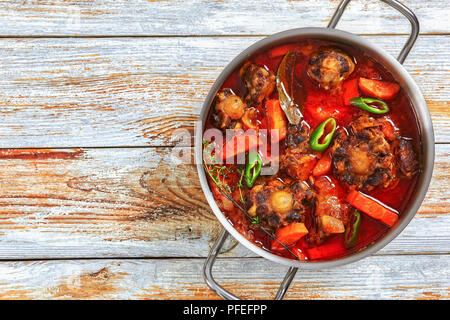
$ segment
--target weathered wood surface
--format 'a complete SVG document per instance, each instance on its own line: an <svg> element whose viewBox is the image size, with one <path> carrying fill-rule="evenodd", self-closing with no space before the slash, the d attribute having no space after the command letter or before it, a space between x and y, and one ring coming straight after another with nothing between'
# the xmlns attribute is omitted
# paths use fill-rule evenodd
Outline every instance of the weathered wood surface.
<svg viewBox="0 0 450 320"><path fill-rule="evenodd" d="M0 262L0 299L202 299L219 299L216 295L205 286L201 274L203 259L131 259L129 260L89 260L22 262ZM299 270L285 299L449 299L449 270L450 256L421 255L411 256L373 256L349 265L332 269L316 270ZM232 292L244 298L272 299L287 268L260 258L242 258L240 259L219 259L213 272L218 282Z"/></svg>
<svg viewBox="0 0 450 320"><path fill-rule="evenodd" d="M188 0L155 1L139 0L131 1L118 0L56 0L50 1L26 0L24 1L0 1L0 35L6 36L63 35L75 36L122 35L243 35L253 34L265 35L296 27L325 27L339 2L338 0L316 0L312 1L298 0L212 0ZM355 0L350 3L338 27L352 32L365 33L409 33L409 23L400 13L377 0ZM421 23L421 33L450 33L450 25L448 19L450 12L447 0L418 1L414 0L401 1L416 13Z"/></svg>
<svg viewBox="0 0 450 320"><path fill-rule="evenodd" d="M203 260L221 228L204 199L193 165L171 165L171 156L181 150L191 154L193 148L174 149L171 135L177 127L191 132L207 92L224 66L243 49L266 35L291 28L312 26L325 27L338 4L338 0L220 0L114 1L110 0L0 1L0 149L0 161L0 260L37 260L0 262L0 299L29 299L50 298L217 299L216 295L206 287L201 276ZM448 190L450 174L450 25L448 0L419 1L403 0L417 15L421 24L421 35L404 65L424 92L434 122L437 145L436 164L431 186L421 209L402 234L377 254L351 265L329 270L299 272L286 297L292 299L365 299L370 298L449 299L450 195ZM228 289L245 298L271 299L287 269L257 257L231 239L216 265L215 275ZM377 0L355 0L349 5L338 27L365 36L396 56L409 33L409 22L394 10Z"/></svg>
<svg viewBox="0 0 450 320"><path fill-rule="evenodd" d="M2 123L0 130L0 148L55 147L154 146L174 145L171 134L177 127L191 131L204 100L214 80L230 60L245 48L260 38L256 37L219 38L215 37L197 38L124 38L80 39L76 38L48 39L0 39L0 112ZM404 65L423 91L433 118L437 142L450 142L450 115L448 111L450 94L450 36L422 36ZM395 56L403 44L404 36L368 36L375 42ZM435 49L439 42L439 50Z"/></svg>
<svg viewBox="0 0 450 320"><path fill-rule="evenodd" d="M104 148L100 149L24 150L3 150L0 154L0 238L0 259L42 258L149 257L205 257L220 228L203 195L194 165L177 164L171 160L181 154L190 154L191 148ZM450 175L450 144L437 145L436 165L433 179L426 199L419 212L403 233L383 250L379 254L448 254L450 246L450 200L446 189ZM248 256L251 252L239 246L228 252L228 256Z"/></svg>

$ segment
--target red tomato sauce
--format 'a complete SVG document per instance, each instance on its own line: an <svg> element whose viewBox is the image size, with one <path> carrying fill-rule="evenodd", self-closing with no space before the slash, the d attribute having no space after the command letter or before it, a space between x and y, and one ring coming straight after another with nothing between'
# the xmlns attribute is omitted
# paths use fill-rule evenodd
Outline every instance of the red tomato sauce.
<svg viewBox="0 0 450 320"><path fill-rule="evenodd" d="M343 85L352 80L354 84L359 77L395 82L391 74L379 63L359 50L337 43L312 39L289 44L288 49L296 49L305 53L304 57L299 59L295 67L295 76L303 85L307 93L307 97L303 110L303 120L312 130L325 119L332 117L336 119L338 127L347 127L354 118L358 109L352 106L346 105L345 97L341 92L336 94L322 89L305 72L309 59L309 53L322 46L333 46L343 50L353 57L355 64L355 69L345 81ZM314 247L302 238L295 244L289 247L292 252L300 254L302 260L329 260L339 258L362 250L380 239L390 228L365 214L361 214L361 219L357 237L357 244L350 249L345 247L342 234L330 235L323 244ZM401 136L412 140L420 156L420 133L416 118L409 100L402 88L396 97L389 101L390 111L387 115L396 129L400 132ZM410 200L414 193L419 174L410 179L401 178L396 185L388 189L378 188L366 194L397 211L400 217L407 207ZM224 212L235 228L250 240L270 252L270 238L262 231L251 227L251 222L236 208L230 212ZM266 68L275 75L283 56L271 57L272 50L284 48L273 48L251 57L250 61ZM237 69L226 81L221 88L230 88L235 94L242 97L246 92L246 88ZM341 195L340 199L344 199L347 192L346 187L333 177L332 171L329 175ZM258 120L260 129L267 127L263 106L258 106ZM281 253L274 253L285 257L293 258L292 253L286 251ZM279 98L276 88L269 99ZM213 124L208 120L204 129L211 128ZM306 228L315 222L306 220Z"/></svg>

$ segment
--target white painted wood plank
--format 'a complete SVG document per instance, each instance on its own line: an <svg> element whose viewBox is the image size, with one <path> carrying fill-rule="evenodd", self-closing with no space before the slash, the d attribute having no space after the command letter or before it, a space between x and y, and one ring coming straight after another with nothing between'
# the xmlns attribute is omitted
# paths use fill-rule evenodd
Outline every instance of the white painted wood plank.
<svg viewBox="0 0 450 320"><path fill-rule="evenodd" d="M202 277L203 259L150 260L82 260L62 261L0 262L0 298L6 299L219 299L207 286ZM377 256L369 257L349 265L331 269L315 270L299 270L285 298L294 299L448 299L450 286L449 271L450 256L446 255L438 256ZM216 280L229 290L239 296L248 299L272 299L287 268L260 258L219 259L214 269Z"/></svg>
<svg viewBox="0 0 450 320"><path fill-rule="evenodd" d="M185 128L191 131L204 100L213 82L230 60L245 48L259 39L259 37L237 37L231 38L202 37L198 38L135 38L89 39L70 38L60 39L0 39L0 48L0 147L74 147L172 145L171 134L176 128ZM424 93L434 121L437 142L450 142L450 116L448 112L450 95L450 36L422 36L418 41L405 65ZM403 43L405 36L372 36L367 38L376 42L390 53L396 56Z"/></svg>
<svg viewBox="0 0 450 320"><path fill-rule="evenodd" d="M290 0L229 0L225 1L195 0L148 1L144 0L125 1L103 0L64 0L43 1L28 0L24 1L0 1L0 35L12 36L47 35L219 35L247 35L252 34L265 35L296 27L325 27L339 2L335 0L294 1ZM351 1L338 28L357 33L409 33L409 22L398 12L377 0L363 1ZM446 0L421 1L403 0L402 2L415 12L421 22L421 33L450 33L450 26L448 18L450 11Z"/></svg>
<svg viewBox="0 0 450 320"><path fill-rule="evenodd" d="M30 259L116 257L205 257L218 234L220 226L205 200L193 165L172 165L171 159L172 148L105 148L78 150L55 150L35 156L27 155L28 150L16 150L16 155L0 155L0 259ZM450 145L437 145L437 155L434 176L426 199L417 215L401 235L378 254L395 254L450 253L450 200L447 183L450 178ZM231 257L254 256L246 248L238 246L226 254ZM236 241L230 241L226 248L231 249ZM191 153L191 148L184 148L184 152Z"/></svg>

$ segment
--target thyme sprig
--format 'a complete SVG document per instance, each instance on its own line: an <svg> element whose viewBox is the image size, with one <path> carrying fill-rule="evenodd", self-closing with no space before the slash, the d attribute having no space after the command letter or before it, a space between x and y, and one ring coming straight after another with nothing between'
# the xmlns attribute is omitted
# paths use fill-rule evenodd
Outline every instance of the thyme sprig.
<svg viewBox="0 0 450 320"><path fill-rule="evenodd" d="M242 182L245 170L243 170L237 169L238 173L240 173L240 178L237 185L238 185L238 188L240 196L240 201L244 206L246 202L246 200L243 196L242 192L243 184Z"/></svg>
<svg viewBox="0 0 450 320"><path fill-rule="evenodd" d="M233 203L233 205L241 211L248 219L268 236L277 242L286 250L294 256L296 260L299 260L298 256L293 252L284 244L279 241L276 236L261 225L259 217L254 217L249 214L246 209L241 206L238 202L233 199L230 187L224 182L230 173L230 169L225 166L218 163L216 156L212 151L207 149L213 146L214 142L209 142L203 139L203 166L205 170L218 190L220 194ZM242 184L243 170L242 170L240 179L238 183L241 198L240 200L245 204L241 191ZM208 160L208 164L205 160L206 157Z"/></svg>

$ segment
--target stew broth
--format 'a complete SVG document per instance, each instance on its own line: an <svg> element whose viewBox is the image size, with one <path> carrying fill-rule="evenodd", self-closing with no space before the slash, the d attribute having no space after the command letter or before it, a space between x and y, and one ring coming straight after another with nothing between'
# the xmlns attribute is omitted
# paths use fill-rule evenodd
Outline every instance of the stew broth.
<svg viewBox="0 0 450 320"><path fill-rule="evenodd" d="M294 218L281 218L278 225L269 221L274 216L285 217L286 213L274 214L253 214L252 219L229 201L218 191L214 181L209 175L209 182L220 208L239 232L259 246L278 255L301 260L327 260L339 258L361 250L378 240L393 226L382 222L371 212L358 211L360 219L356 234L356 242L349 246L344 239L354 226L351 221L355 217L356 207L348 201L350 192L354 191L370 197L355 206L371 207L370 201L378 202L400 217L414 192L420 170L420 138L418 124L409 100L402 88L392 98L382 99L389 107L389 112L382 114L373 114L348 104L345 92L347 84L358 83L356 97L377 97L362 91L360 78L376 80L391 84L396 82L388 71L379 63L359 50L334 42L310 39L275 47L249 58L249 63L263 68L275 77L282 61L289 52L295 52L296 58L291 77L305 90L306 96L300 108L303 116L300 125L309 131L307 137L326 119L334 118L340 135L336 133L326 151L320 152L311 151L315 166L328 151L331 155L331 168L324 174L316 176L310 173L300 179L289 174L291 167L283 168L283 163L275 176L258 176L252 188L244 184L244 165L222 165L228 169L227 177L223 179L233 199L249 212L254 204L250 199L255 196L253 191L256 186L266 194L261 203L273 200L273 194L293 190L292 185L300 181L315 195L297 202L299 207ZM348 175L346 169L339 173L337 168L344 163L352 163L352 159L340 160L339 149L344 147L351 153L367 142L366 131L352 132L361 117L365 121L382 121L383 142L387 141L392 151L392 158L402 162L390 165L390 171L395 175L390 182L383 174L384 185L377 184L374 188L371 183L382 175L373 174L366 178L359 172ZM328 47L351 58L355 68L336 88L328 89L311 76L310 67L328 53ZM250 106L247 97L251 88L244 82L242 68L234 72L223 84L222 89L242 99L245 110L253 108L256 114L254 120L258 129L268 129L267 102L279 100L279 92L276 88L260 102ZM309 233L293 242L286 240L284 249L273 250L274 240L258 224L271 232L274 238L282 239L280 230L292 224L305 226ZM288 130L287 137L280 141L280 162L284 159L285 153L297 150L298 146L290 147L289 142L297 137ZM217 109L213 104L204 129L217 128ZM321 203L326 206L331 200L336 202L342 213L332 214L323 209L319 215ZM339 224L339 228L328 233L324 217ZM391 125L396 138L389 139L389 134L384 133L384 125L388 121ZM325 183L331 195L324 195L317 186L318 182ZM355 177L360 179L362 184L351 184ZM363 151L373 158L373 150ZM370 161L387 162L386 158ZM231 120L239 124L241 118ZM337 61L345 63L339 55ZM345 233L340 228L341 224L345 227ZM301 174L308 171L302 167ZM258 212L260 203L256 199ZM341 138L344 134L352 137ZM342 69L348 73L348 67ZM257 198L262 194L256 192ZM244 130L249 128L243 125Z"/></svg>

